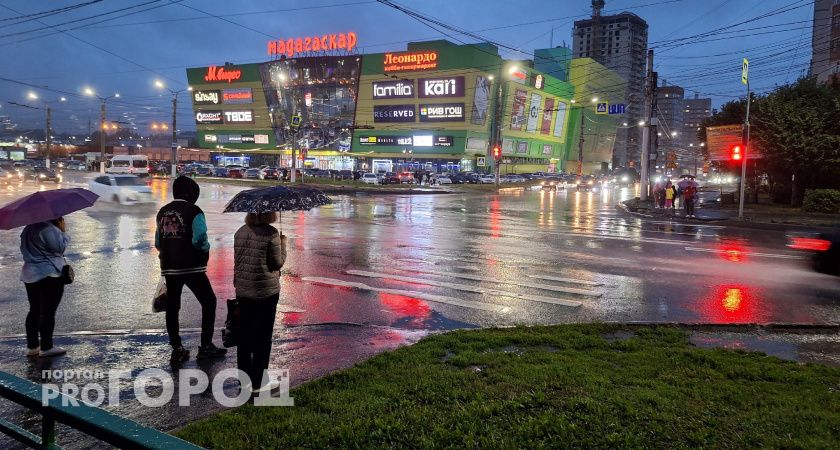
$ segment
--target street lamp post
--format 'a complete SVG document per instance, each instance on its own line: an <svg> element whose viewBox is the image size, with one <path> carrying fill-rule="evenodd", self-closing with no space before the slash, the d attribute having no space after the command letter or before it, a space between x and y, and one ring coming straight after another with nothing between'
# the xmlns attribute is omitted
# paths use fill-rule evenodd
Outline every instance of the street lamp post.
<svg viewBox="0 0 840 450"><path fill-rule="evenodd" d="M177 138L177 98L179 93L186 91L192 91L192 87L188 87L184 89L176 90L170 89L160 80L155 80L154 85L160 89L165 89L172 94L172 138L170 160L171 158L171 177L174 178L177 176L177 151L178 147Z"/></svg>
<svg viewBox="0 0 840 450"><path fill-rule="evenodd" d="M106 101L112 98L120 98L119 92L107 97L98 96L93 89L88 87L84 89L84 95L95 97L100 100L100 129L99 127L100 137L99 141L100 145L100 173L105 173L105 144L107 124L106 123Z"/></svg>
<svg viewBox="0 0 840 450"><path fill-rule="evenodd" d="M45 102L46 107L44 108L33 107L28 105L21 105L29 108L40 109L45 109L46 113L45 134L45 164L46 168L50 168L50 159L52 139L51 132L51 114L52 110L51 106L51 102ZM39 96L34 92L30 91L27 95L28 100L38 100ZM66 102L66 97L59 97L59 102Z"/></svg>

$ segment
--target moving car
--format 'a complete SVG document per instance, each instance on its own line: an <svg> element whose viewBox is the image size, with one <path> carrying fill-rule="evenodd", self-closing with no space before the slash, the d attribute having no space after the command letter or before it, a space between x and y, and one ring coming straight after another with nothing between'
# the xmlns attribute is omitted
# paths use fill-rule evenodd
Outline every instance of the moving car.
<svg viewBox="0 0 840 450"><path fill-rule="evenodd" d="M840 275L840 229L827 232L789 235L787 247L797 250L805 251L810 253L811 266L818 272L834 275Z"/></svg>
<svg viewBox="0 0 840 450"><path fill-rule="evenodd" d="M1 168L0 169L0 183L5 184L13 183L19 181L20 179L19 175L16 172L14 173Z"/></svg>
<svg viewBox="0 0 840 450"><path fill-rule="evenodd" d="M62 176L53 170L42 167L36 167L27 170L24 174L25 179L30 179L38 183L49 181L51 181L57 184L62 180Z"/></svg>
<svg viewBox="0 0 840 450"><path fill-rule="evenodd" d="M405 183L413 183L414 181L414 177L413 173L405 171L399 174L398 179L400 184Z"/></svg>
<svg viewBox="0 0 840 450"><path fill-rule="evenodd" d="M577 191L588 192L593 191L595 185L595 181L594 177L588 176L584 176L578 181L577 186Z"/></svg>
<svg viewBox="0 0 840 450"><path fill-rule="evenodd" d="M280 176L280 173L278 169L273 167L270 167L263 169L262 174L263 179L267 180L270 179L274 180L278 180Z"/></svg>
<svg viewBox="0 0 840 450"><path fill-rule="evenodd" d="M549 191L557 191L559 187L562 187L563 182L560 178L544 178L541 180L540 187L542 190Z"/></svg>
<svg viewBox="0 0 840 450"><path fill-rule="evenodd" d="M376 174L372 173L364 173L361 177L361 181L366 184L379 184L379 178Z"/></svg>
<svg viewBox="0 0 840 450"><path fill-rule="evenodd" d="M124 173L145 176L149 174L149 161L147 156L143 155L115 155L110 162L110 166L106 168L106 173L116 174L119 173Z"/></svg>
<svg viewBox="0 0 840 450"><path fill-rule="evenodd" d="M99 195L102 200L127 205L153 202L151 189L144 180L134 175L126 174L107 174L102 176L97 177L89 182L89 189L96 194Z"/></svg>

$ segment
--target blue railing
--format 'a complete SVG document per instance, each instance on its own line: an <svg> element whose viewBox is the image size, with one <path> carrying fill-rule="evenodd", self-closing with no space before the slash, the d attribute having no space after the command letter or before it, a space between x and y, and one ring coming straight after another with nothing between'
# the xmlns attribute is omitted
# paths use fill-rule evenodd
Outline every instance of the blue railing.
<svg viewBox="0 0 840 450"><path fill-rule="evenodd" d="M42 427L40 437L6 420L0 419L0 432L5 434L30 447L44 449L58 449L56 442L56 422L63 424L87 434L96 439L122 449L202 449L197 446L160 431L139 425L135 422L118 416L101 409L80 403L76 406L62 406L62 393L56 398L50 398L45 406L42 402L42 386L7 373L0 370L0 396L24 407L40 414Z"/></svg>

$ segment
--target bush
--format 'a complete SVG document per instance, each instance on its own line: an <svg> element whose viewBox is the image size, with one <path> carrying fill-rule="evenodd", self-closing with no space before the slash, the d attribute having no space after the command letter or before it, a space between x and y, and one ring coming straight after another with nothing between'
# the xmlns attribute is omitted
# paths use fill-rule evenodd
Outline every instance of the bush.
<svg viewBox="0 0 840 450"><path fill-rule="evenodd" d="M807 212L830 213L840 213L840 191L833 189L817 189L815 190L807 190L803 201L802 210Z"/></svg>

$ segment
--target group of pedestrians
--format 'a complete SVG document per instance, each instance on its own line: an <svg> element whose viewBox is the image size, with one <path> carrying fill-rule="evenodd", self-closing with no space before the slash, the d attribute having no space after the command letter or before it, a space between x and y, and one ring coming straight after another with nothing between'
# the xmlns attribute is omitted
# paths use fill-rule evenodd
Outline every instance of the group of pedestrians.
<svg viewBox="0 0 840 450"><path fill-rule="evenodd" d="M210 249L205 214L196 204L201 189L192 178L182 176L175 179L173 186L173 201L162 207L156 217L155 246L159 252L161 273L165 280L167 295L165 322L171 350L170 362L176 365L189 359L190 353L184 346L179 333L179 315L182 291L185 286L191 290L201 306L201 337L196 359L223 357L228 351L213 344L213 338L217 299L206 272ZM286 238L271 224L277 220L276 213L258 214L248 213L244 225L234 234L234 285L239 306L237 365L254 384L246 387L256 392L267 388L263 375L268 366L277 306L280 291L279 276L286 257ZM66 282L61 271L66 264L64 253L70 241L63 218L25 226L21 235L21 251L24 262L20 279L24 282L30 307L25 323L27 343L26 357L52 357L64 354L67 350L53 345L56 312L62 298Z"/></svg>
<svg viewBox="0 0 840 450"><path fill-rule="evenodd" d="M697 192L697 185L692 181L688 182L685 186L681 188L677 185L673 184L670 180L666 180L664 183L659 181L655 183L653 190L654 203L654 207L658 209L669 209L675 211L677 200L680 199L685 212L685 218L695 218L695 203Z"/></svg>

